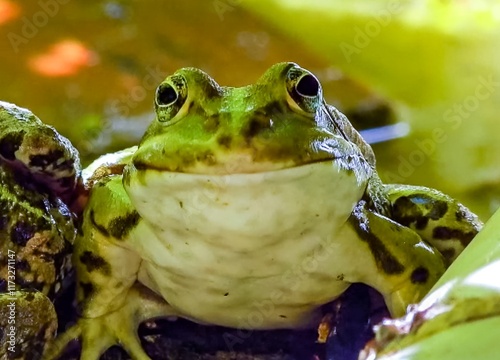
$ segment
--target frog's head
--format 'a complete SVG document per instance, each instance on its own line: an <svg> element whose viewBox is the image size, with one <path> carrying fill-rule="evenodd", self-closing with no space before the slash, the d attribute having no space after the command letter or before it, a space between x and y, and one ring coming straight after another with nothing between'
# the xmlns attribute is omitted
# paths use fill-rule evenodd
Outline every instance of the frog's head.
<svg viewBox="0 0 500 360"><path fill-rule="evenodd" d="M270 67L255 84L237 88L219 86L210 76L198 69L184 68L165 79L157 89L155 97L156 119L147 131L125 172L124 183L131 198L138 203L159 198L162 191L170 198L177 197L180 207L198 206L184 196L196 197L195 193L198 189L206 197L225 203L243 197L243 193L252 194L248 200L255 202L270 191L268 202L273 197L281 202L285 196L298 201L298 193L308 194L304 188L321 188L315 195L309 194L304 200L321 207L320 199L326 197L332 202L338 197L337 209L343 208L342 213L350 213L354 204L362 194L373 169L372 152L342 114L324 102L321 85L313 74L293 63L280 63ZM291 187L282 193L273 186ZM163 213L163 205L153 211ZM151 204L141 212L152 211ZM181 195L181 188L190 193ZM214 210L215 204L210 204L210 209ZM228 200L223 200L226 193Z"/></svg>
<svg viewBox="0 0 500 360"><path fill-rule="evenodd" d="M361 155L358 147L343 136L341 127L337 124L340 113L331 111L324 103L321 85L313 74L293 63L280 63L271 67L255 84L239 88L221 87L210 77L199 69L185 68L178 71L161 83L157 89L155 98L156 120L147 131L133 160L134 166L139 170L155 169L161 171L206 174L256 173L294 167L317 162L334 160L343 163L343 169L358 169L359 164L349 164Z"/></svg>

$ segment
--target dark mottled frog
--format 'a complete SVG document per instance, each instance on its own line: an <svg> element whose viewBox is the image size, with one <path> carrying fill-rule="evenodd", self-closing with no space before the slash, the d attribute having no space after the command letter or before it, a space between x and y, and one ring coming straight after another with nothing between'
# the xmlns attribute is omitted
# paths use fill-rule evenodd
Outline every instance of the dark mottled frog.
<svg viewBox="0 0 500 360"><path fill-rule="evenodd" d="M8 103L0 102L0 309L0 328L0 359L7 355L10 359L36 357L40 355L47 340L54 336L57 325L57 318L51 300L60 289L62 281L69 271L72 244L76 234L72 214L62 199L68 200L73 196L79 174L79 163L78 154L68 141L60 136L53 128L44 124L29 111Z"/></svg>

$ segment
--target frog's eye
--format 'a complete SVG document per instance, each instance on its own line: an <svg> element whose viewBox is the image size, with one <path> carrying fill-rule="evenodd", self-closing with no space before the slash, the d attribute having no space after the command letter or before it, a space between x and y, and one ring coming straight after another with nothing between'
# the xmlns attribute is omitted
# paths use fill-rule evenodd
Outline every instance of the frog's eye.
<svg viewBox="0 0 500 360"><path fill-rule="evenodd" d="M182 109L187 97L187 88L185 78L179 75L174 75L169 78L161 84L160 84L156 90L155 99L155 107L158 121L163 122L168 122L170 123L177 118L181 117Z"/></svg>
<svg viewBox="0 0 500 360"><path fill-rule="evenodd" d="M322 97L322 93L321 86L318 79L311 73L297 66L294 66L288 70L287 77L287 91L289 96L288 101L290 106L297 111L304 113L311 114L315 113L321 103Z"/></svg>
<svg viewBox="0 0 500 360"><path fill-rule="evenodd" d="M174 88L169 84L163 84L158 87L156 93L156 103L160 106L166 106L170 105L176 101L178 97L178 95Z"/></svg>
<svg viewBox="0 0 500 360"><path fill-rule="evenodd" d="M312 97L316 97L319 93L319 84L318 80L312 75L310 74L306 74L300 78L297 83L295 87L298 94L303 96Z"/></svg>

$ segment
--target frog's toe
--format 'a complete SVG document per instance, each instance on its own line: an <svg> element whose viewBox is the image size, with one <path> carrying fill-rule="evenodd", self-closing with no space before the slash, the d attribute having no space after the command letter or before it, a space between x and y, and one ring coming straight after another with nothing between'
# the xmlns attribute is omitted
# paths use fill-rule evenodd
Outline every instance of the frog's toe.
<svg viewBox="0 0 500 360"><path fill-rule="evenodd" d="M138 337L139 336L134 336L134 338L130 338L127 342L123 343L122 344L125 349L132 358L138 360L150 360L150 358L143 349Z"/></svg>
<svg viewBox="0 0 500 360"><path fill-rule="evenodd" d="M69 342L76 339L80 336L81 332L80 322L68 329L61 335L58 336L55 340L50 343L48 348L43 355L42 360L54 360L58 359Z"/></svg>

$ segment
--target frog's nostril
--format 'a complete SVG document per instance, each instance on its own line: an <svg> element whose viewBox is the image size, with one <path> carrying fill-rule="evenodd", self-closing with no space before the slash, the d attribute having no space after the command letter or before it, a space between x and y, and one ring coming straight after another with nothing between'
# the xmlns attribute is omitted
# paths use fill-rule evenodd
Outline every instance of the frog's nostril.
<svg viewBox="0 0 500 360"><path fill-rule="evenodd" d="M314 97L318 95L319 91L319 84L317 80L314 76L310 74L306 74L300 78L296 85L296 90L299 94L303 96Z"/></svg>

